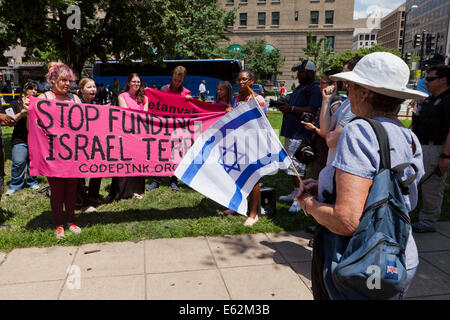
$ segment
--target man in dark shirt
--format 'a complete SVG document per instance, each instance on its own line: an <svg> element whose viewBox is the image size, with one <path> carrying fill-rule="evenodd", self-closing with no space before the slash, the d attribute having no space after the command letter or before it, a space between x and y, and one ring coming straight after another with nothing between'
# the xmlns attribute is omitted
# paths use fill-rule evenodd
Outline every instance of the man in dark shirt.
<svg viewBox="0 0 450 320"><path fill-rule="evenodd" d="M411 226L414 232L432 232L436 230L434 225L438 220L440 216L445 187L447 172L450 168L450 67L443 65L431 67L429 70L425 81L428 91L432 94L424 102L415 123L412 127L414 133L419 137L423 152L423 159L425 170L424 178L422 178L422 209L419 213L419 221Z"/></svg>
<svg viewBox="0 0 450 320"><path fill-rule="evenodd" d="M306 165L298 161L294 156L295 153L302 143L310 140L312 135L311 131L307 130L301 122L305 113L311 113L313 119L322 102L322 95L320 91L319 84L315 82L315 64L311 61L305 59L302 63L292 69L292 71L297 71L297 77L299 81L299 85L294 91L291 96L289 104L286 104L279 108L283 115L281 131L280 135L285 137L285 141L284 146L288 154L292 158L295 168L303 179L306 172ZM286 173L291 176L294 189L292 193L286 196L281 196L280 201L294 201L288 212L299 212L301 208L298 202L294 199L299 187L299 181L294 170L290 167Z"/></svg>

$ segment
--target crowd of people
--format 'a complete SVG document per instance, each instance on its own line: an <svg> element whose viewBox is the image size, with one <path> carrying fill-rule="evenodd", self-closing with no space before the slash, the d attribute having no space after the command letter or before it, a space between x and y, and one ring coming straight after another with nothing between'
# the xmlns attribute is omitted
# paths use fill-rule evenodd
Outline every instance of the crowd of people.
<svg viewBox="0 0 450 320"><path fill-rule="evenodd" d="M283 89L278 107L283 115L281 134L284 138L284 148L294 162L287 172L294 191L278 200L291 202L289 212L302 212L313 217L319 226L338 236L352 236L360 223L374 178L379 173L380 157L377 139L369 124L357 117L377 119L388 133L392 166L403 163L413 163L415 170L405 169L400 177L404 179L418 173L403 196L409 212L416 207L421 191L423 207L419 215L419 221L412 226L413 232L432 232L440 216L447 173L450 167L450 68L442 63L431 64L423 81L428 92L406 88L410 70L404 61L390 53L373 53L362 57L357 57L345 62L343 70L327 69L316 82L316 65L311 61L305 60L291 69L297 73L299 85L289 96ZM145 189L145 177L127 177L113 178L108 196L104 199L99 194L101 178L90 179L88 187L84 179L47 177L50 187L50 203L56 227L56 238L63 238L65 229L77 234L82 230L74 222L76 207L89 206L94 210L97 204L133 197L140 200L145 190L151 191L161 186L161 177L155 177ZM0 112L1 125L15 126L12 137L12 158L11 181L6 195L12 195L26 185L33 190L40 189L37 179L28 174L27 118L29 97L37 94L37 84L31 80L23 85L22 96L11 103L15 118ZM91 78L83 78L78 82L78 95L69 92L75 77L71 69L63 63L50 63L47 77L50 89L38 97L42 98L85 103L106 103L107 99L99 98L99 89ZM251 70L242 70L237 79L239 94L233 97L231 84L225 80L217 85L216 103L226 105L226 112L238 108L254 97L267 116L268 106L263 97L255 94L251 89L256 77ZM145 94L145 86L139 74L129 74L123 92L117 79L108 89L112 104L135 110L148 111L148 99ZM159 90L184 96L186 100L192 99L192 92L182 85L188 71L179 65L173 70L171 82ZM397 297L402 298L417 271L418 255L412 232L410 232L406 248L407 283ZM414 110L412 128L406 128L398 119L399 107L406 99L413 99L420 107ZM260 184L256 183L249 196L249 211L245 226L253 226L258 220L258 203L260 195ZM314 297L322 299L329 297L324 280L313 276ZM4 160L3 143L0 147L0 194L3 194ZM177 177L171 176L170 183L172 190L179 191ZM326 266L314 264L313 253L313 267L322 272ZM203 81L199 88L201 95L207 92ZM307 165L311 165L311 177L306 179ZM66 213L66 229L63 222L63 206ZM225 210L225 214L233 214L232 210ZM349 95L342 95L344 89Z"/></svg>

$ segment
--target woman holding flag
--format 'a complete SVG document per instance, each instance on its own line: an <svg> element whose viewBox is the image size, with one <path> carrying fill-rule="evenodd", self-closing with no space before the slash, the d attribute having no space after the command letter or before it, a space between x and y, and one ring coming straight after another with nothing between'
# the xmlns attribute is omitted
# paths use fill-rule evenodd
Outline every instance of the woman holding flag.
<svg viewBox="0 0 450 320"><path fill-rule="evenodd" d="M256 94L252 91L251 87L254 82L254 73L249 70L244 70L239 73L238 78L239 95L233 98L232 108L238 108L242 105L246 103L251 99L254 98L262 109L267 116L267 109L265 105L265 99L261 96ZM250 207L248 217L244 225L251 227L259 220L258 215L258 205L260 194L260 186L258 181L253 188L249 196L249 205ZM230 214L235 212L233 210L227 209L223 213Z"/></svg>

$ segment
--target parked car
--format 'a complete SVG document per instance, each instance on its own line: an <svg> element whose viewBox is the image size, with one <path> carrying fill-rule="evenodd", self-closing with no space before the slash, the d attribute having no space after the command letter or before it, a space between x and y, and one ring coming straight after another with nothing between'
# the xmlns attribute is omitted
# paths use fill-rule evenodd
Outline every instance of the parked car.
<svg viewBox="0 0 450 320"><path fill-rule="evenodd" d="M259 95L263 96L264 97L266 96L263 86L260 84L253 84L252 86L252 90Z"/></svg>

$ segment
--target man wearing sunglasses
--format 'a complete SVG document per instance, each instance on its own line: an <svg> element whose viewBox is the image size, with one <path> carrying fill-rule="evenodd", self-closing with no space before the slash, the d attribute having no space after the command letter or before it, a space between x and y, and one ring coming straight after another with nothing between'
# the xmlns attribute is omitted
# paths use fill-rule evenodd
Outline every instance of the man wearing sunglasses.
<svg viewBox="0 0 450 320"><path fill-rule="evenodd" d="M425 170L425 174L421 181L422 201L422 208L419 214L419 221L412 225L413 231L422 233L435 231L435 224L440 216L444 193L447 171L450 170L450 67L443 65L438 65L430 68L425 79L426 86L431 95L425 99L417 117L416 121L412 127L414 132L419 138L423 152L423 159Z"/></svg>

